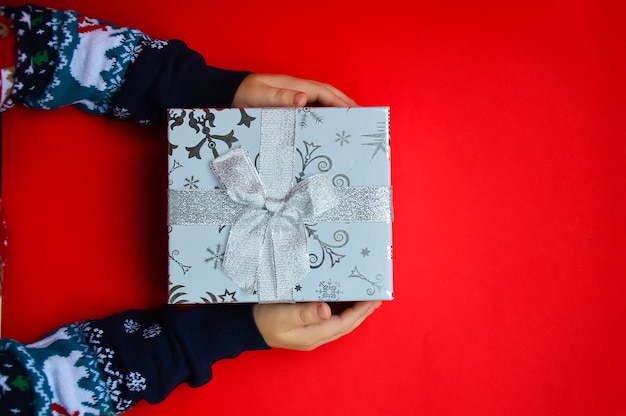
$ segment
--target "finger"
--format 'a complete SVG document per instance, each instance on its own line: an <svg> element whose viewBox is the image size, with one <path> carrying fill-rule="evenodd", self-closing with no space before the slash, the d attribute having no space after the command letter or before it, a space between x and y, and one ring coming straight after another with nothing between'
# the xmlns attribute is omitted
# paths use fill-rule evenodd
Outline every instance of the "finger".
<svg viewBox="0 0 626 416"><path fill-rule="evenodd" d="M340 107L353 106L357 106L356 102L340 90L329 84L311 80L295 78L290 76L282 75L277 76L272 76L274 79L266 78L259 78L270 86L274 82L280 82L280 87L303 92L307 94L308 98L307 104L315 104L325 106L336 106ZM303 106L304 104L297 106Z"/></svg>
<svg viewBox="0 0 626 416"><path fill-rule="evenodd" d="M338 336L342 336L353 331L357 327L375 310L381 305L382 301L370 301L364 302L357 302L349 308L343 311L340 315L336 316L338 320L337 328Z"/></svg>
<svg viewBox="0 0 626 416"><path fill-rule="evenodd" d="M305 106L307 101L306 93L293 88L291 84L286 84L282 79L290 79L285 76L263 75L257 75L253 74L244 79L237 91L233 100L233 106L238 107L284 107Z"/></svg>
<svg viewBox="0 0 626 416"><path fill-rule="evenodd" d="M304 303L298 304L296 309L293 314L297 314L297 325L308 326L318 324L331 317L330 307L324 302L319 302L315 303Z"/></svg>
<svg viewBox="0 0 626 416"><path fill-rule="evenodd" d="M325 302L321 302L318 306L317 312L321 319L324 320L330 319L332 316L332 310L330 306Z"/></svg>
<svg viewBox="0 0 626 416"><path fill-rule="evenodd" d="M312 331L311 338L317 340L309 347L313 349L336 340L350 333L358 327L368 317L372 314L375 308L366 306L357 305L351 310L346 310L343 315L333 317L332 321L326 322L317 326L316 331Z"/></svg>
<svg viewBox="0 0 626 416"><path fill-rule="evenodd" d="M298 92L294 95L293 102L293 106L298 107L302 107L306 106L309 101L308 98L307 94L303 92Z"/></svg>
<svg viewBox="0 0 626 416"><path fill-rule="evenodd" d="M331 318L316 325L311 325L297 329L298 335L304 342L309 350L314 349L322 345L335 340L351 332L359 326L381 303L380 301L370 301L366 302L358 302L352 307L347 309L340 315L331 316Z"/></svg>
<svg viewBox="0 0 626 416"><path fill-rule="evenodd" d="M264 99L259 96L262 106L267 107L284 107L305 106L308 99L306 92L285 88L281 88L269 87L268 93Z"/></svg>
<svg viewBox="0 0 626 416"><path fill-rule="evenodd" d="M349 98L338 95L329 89L321 88L304 88L303 91L288 89L275 89L273 92L274 96L266 106L273 106L286 107L290 106L299 107L314 104L327 107L346 107L355 106L354 101Z"/></svg>
<svg viewBox="0 0 626 416"><path fill-rule="evenodd" d="M355 101L336 88L330 85L310 81L305 83L302 87L302 90L308 95L308 103L331 107L352 107L357 105Z"/></svg>

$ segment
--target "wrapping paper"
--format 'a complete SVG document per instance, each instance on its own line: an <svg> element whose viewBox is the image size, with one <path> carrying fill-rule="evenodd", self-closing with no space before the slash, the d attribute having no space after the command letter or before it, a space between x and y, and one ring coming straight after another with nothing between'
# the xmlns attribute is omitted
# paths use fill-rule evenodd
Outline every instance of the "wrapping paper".
<svg viewBox="0 0 626 416"><path fill-rule="evenodd" d="M268 119L278 110L266 109L171 109L169 113L169 303L180 303L346 301L378 299L387 300L393 299L390 154L389 137L389 107L360 107L356 108L305 108L288 110L287 122L272 124ZM234 251L233 222L242 215L233 206L232 201L224 202L219 198L228 199L230 176L218 177L211 162L222 160L239 151L244 151L261 174L268 200L258 204L270 207L272 189L282 186L283 179L276 179L273 175L289 180L293 186L298 187L317 176L324 176L335 188L342 202L329 214L301 224L308 270L300 280L288 281L287 296L274 297L275 293L258 283L265 275L247 285L237 284L223 269L225 259L246 257L236 250L256 252L256 248L240 244ZM382 205L388 216L367 220L370 210L380 215ZM277 257L290 258L284 247L276 253ZM293 136L291 147L285 144L284 134ZM196 202L203 193L205 202ZM275 261L264 257L263 263Z"/></svg>

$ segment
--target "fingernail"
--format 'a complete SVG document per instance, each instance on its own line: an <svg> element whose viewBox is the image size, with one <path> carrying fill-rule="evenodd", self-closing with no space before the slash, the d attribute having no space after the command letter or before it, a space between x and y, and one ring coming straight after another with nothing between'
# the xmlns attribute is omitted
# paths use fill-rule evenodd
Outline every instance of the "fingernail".
<svg viewBox="0 0 626 416"><path fill-rule="evenodd" d="M323 303L319 303L317 307L317 313L319 318L322 319L327 319L329 318L328 310Z"/></svg>
<svg viewBox="0 0 626 416"><path fill-rule="evenodd" d="M306 104L307 97L305 93L303 92L299 92L295 94L293 98L293 105L296 106L305 106Z"/></svg>

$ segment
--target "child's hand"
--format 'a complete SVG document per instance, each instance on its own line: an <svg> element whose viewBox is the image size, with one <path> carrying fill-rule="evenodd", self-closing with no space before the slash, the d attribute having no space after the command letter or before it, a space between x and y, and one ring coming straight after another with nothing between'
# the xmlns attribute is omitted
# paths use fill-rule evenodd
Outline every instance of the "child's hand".
<svg viewBox="0 0 626 416"><path fill-rule="evenodd" d="M258 328L267 344L271 347L305 351L310 351L322 345L337 339L349 333L361 324L374 310L380 306L381 301L365 301L357 302L338 315L332 315L330 306L324 302L289 304L256 304L253 308L254 319Z"/></svg>
<svg viewBox="0 0 626 416"><path fill-rule="evenodd" d="M308 105L343 107L349 107L356 106L355 101L348 97L342 92L330 85L314 81L295 78L290 76L269 74L251 74L243 80L236 92L232 105L236 107L302 107Z"/></svg>

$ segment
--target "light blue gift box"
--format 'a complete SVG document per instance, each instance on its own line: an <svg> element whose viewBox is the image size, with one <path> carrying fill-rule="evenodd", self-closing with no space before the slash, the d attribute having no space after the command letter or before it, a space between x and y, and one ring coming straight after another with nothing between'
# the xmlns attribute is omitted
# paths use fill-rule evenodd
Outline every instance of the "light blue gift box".
<svg viewBox="0 0 626 416"><path fill-rule="evenodd" d="M355 107L357 108L169 109L169 215L169 303L199 303L393 300L392 257L392 217L388 107Z"/></svg>

